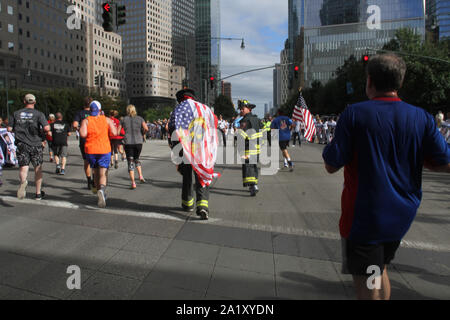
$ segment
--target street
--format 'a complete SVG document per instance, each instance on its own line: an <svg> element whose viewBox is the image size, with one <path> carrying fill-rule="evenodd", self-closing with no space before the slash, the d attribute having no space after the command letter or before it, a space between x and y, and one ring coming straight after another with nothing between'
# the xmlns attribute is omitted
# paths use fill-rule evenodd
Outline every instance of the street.
<svg viewBox="0 0 450 320"><path fill-rule="evenodd" d="M18 169L3 170L3 185L0 190L0 299L187 299L191 300L242 299L346 299L355 299L351 276L341 275L341 248L339 231L340 199L343 182L343 171L331 176L326 173L321 156L323 145L309 144L288 148L296 167L292 173L285 169L272 176L260 176L260 191L255 199L250 196L248 190L242 188L241 165L217 165L216 170L223 176L212 185L210 201L210 220L202 221L194 214L181 211L181 178L170 161L170 151L165 141L145 142L141 158L146 184L138 184L137 189L131 191L126 162L121 162L118 170L110 169L107 193L107 209L97 209L97 197L87 190L82 161L76 139L71 136L66 176L55 175L55 165L48 162L48 152L46 147L44 170L44 188L47 195L43 201L34 201L34 173L30 170L27 199L20 201L16 198L18 183ZM423 178L423 201L416 219L389 270L392 287L392 299L450 299L450 176L425 171ZM67 288L68 266L79 266L81 271L81 290Z"/></svg>

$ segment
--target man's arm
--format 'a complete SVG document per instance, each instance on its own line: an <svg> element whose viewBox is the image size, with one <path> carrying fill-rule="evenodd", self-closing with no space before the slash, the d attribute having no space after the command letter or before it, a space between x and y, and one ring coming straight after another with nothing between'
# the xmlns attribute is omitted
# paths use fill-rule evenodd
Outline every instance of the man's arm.
<svg viewBox="0 0 450 320"><path fill-rule="evenodd" d="M79 130L80 137L82 138L86 138L87 136L87 130L88 120L86 119L84 119L81 124L81 126Z"/></svg>
<svg viewBox="0 0 450 320"><path fill-rule="evenodd" d="M336 168L332 166L327 164L328 163L325 163L325 167L326 171L330 174L333 174L339 171L342 168Z"/></svg>

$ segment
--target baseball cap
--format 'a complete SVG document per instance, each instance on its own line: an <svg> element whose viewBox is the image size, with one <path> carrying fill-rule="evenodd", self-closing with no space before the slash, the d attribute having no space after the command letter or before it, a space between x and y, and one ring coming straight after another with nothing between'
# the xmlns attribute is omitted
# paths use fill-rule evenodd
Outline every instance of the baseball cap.
<svg viewBox="0 0 450 320"><path fill-rule="evenodd" d="M35 96L31 94L29 94L25 95L25 99L24 97L25 102L31 104L36 102L36 98Z"/></svg>
<svg viewBox="0 0 450 320"><path fill-rule="evenodd" d="M96 101L92 101L90 105L90 112L91 116L98 116L101 110L101 106L100 102Z"/></svg>

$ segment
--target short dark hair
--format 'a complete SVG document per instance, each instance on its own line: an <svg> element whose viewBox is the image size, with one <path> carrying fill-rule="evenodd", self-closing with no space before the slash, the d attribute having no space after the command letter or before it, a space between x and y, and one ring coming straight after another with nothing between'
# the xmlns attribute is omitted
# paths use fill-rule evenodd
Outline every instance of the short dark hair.
<svg viewBox="0 0 450 320"><path fill-rule="evenodd" d="M89 96L88 96L84 98L84 104L83 108L85 108L89 107L91 103L93 100L93 98Z"/></svg>
<svg viewBox="0 0 450 320"><path fill-rule="evenodd" d="M403 85L407 67L406 68L406 64L402 58L394 54L382 54L371 57L369 61L367 69L368 76L369 76L376 90L381 92L396 91L400 90Z"/></svg>

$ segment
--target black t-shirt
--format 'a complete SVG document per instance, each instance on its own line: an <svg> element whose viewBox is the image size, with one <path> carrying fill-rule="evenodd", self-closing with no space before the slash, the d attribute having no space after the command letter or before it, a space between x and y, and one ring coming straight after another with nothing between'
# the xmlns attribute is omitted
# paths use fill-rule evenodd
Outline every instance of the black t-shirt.
<svg viewBox="0 0 450 320"><path fill-rule="evenodd" d="M87 110L83 109L76 113L74 117L74 123L75 121L79 123L79 126L81 126L82 121L88 117L90 116L90 110ZM82 145L85 143L86 139L80 137L79 142L80 140L80 145ZM77 129L79 128L74 128Z"/></svg>
<svg viewBox="0 0 450 320"><path fill-rule="evenodd" d="M58 120L51 124L52 138L52 144L56 146L68 146L67 142L69 130L69 125L60 120Z"/></svg>
<svg viewBox="0 0 450 320"><path fill-rule="evenodd" d="M30 108L23 108L22 110L16 111L11 119L10 118L9 126L13 128L13 131L15 135L16 143L21 142L31 146L41 146L44 139L43 128L48 125L47 119L43 113L37 110Z"/></svg>

